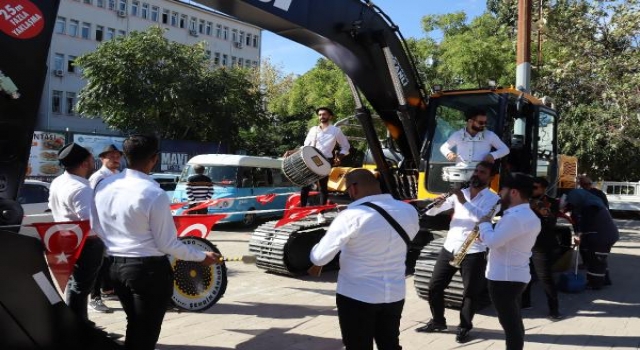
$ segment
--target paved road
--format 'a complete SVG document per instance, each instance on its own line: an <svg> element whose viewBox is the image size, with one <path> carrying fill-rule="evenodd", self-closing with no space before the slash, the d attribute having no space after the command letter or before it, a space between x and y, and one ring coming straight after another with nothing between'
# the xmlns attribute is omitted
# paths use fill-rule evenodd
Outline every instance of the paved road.
<svg viewBox="0 0 640 350"><path fill-rule="evenodd" d="M167 312L157 349L196 350L212 349L219 350L234 349L323 350L342 349L335 305L335 290L336 272L329 272L318 278L293 278L266 273L252 265L228 263L228 286L225 296L215 305L203 313ZM525 349L574 349L578 347L593 349L640 349L640 221L617 220L621 233L621 239L614 248L610 263L613 286L599 291L588 291L578 294L560 294L561 312L568 317L554 323L546 319L546 301L540 286L533 287L533 309L524 311L526 332ZM405 350L429 349L504 349L503 332L491 307L475 317L471 341L463 345L455 343L453 330L438 334L415 333L414 329L426 322L430 316L427 302L417 297L413 284L413 277L407 278L407 297L401 325L401 343ZM226 256L247 254L250 231L237 230L229 226L220 226L221 231L213 231L210 238ZM91 313L89 317L108 331L124 334L126 317L117 301L107 301L108 305L117 309L113 314ZM446 316L450 324L455 326L458 319L456 310L447 310Z"/></svg>

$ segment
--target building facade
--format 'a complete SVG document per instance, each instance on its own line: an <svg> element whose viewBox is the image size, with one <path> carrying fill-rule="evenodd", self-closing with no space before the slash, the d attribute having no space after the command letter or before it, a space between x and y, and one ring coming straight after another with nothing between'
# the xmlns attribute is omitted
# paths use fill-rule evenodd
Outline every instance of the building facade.
<svg viewBox="0 0 640 350"><path fill-rule="evenodd" d="M190 45L203 41L207 43L207 51L213 67L257 67L260 63L262 32L260 28L240 21L188 0L177 1L167 0L62 0L60 6L49 53L49 73L46 79L36 126L36 130L45 130L115 134L99 119L82 118L75 112L75 105L80 91L86 83L79 68L74 66L73 62L78 56L95 50L101 42L136 31L143 31L152 25L160 26L166 29L166 36L169 40Z"/></svg>

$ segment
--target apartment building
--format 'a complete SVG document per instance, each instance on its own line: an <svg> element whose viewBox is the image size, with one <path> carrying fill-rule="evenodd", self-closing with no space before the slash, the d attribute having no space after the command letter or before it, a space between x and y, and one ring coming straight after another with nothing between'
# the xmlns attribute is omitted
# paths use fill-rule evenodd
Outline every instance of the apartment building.
<svg viewBox="0 0 640 350"><path fill-rule="evenodd" d="M231 66L253 67L258 66L260 62L262 32L260 28L240 21L189 0L175 1L171 0L62 0L58 14L49 54L49 73L46 80L37 121L36 130L46 130L78 132L91 132L101 134L115 134L99 119L82 118L75 112L75 106L79 92L86 83L82 78L80 69L73 65L75 58L85 53L94 51L101 42L125 35L132 31L142 31L151 26L157 25L167 29L166 37L171 40L186 44L194 44L203 41L207 43L207 53L210 57L212 66Z"/></svg>

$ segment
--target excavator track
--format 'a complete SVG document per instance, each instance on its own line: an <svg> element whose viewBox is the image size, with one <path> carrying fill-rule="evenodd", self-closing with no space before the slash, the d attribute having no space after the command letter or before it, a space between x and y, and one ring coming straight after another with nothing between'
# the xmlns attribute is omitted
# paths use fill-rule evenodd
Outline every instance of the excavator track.
<svg viewBox="0 0 640 350"><path fill-rule="evenodd" d="M318 224L315 216L276 228L277 221L269 221L256 228L251 237L249 244L249 251L256 256L256 266L274 273L292 276L304 275L311 265L309 254L312 248L324 235L329 225L337 213L325 213L326 223ZM325 271L338 269L338 262L337 258L324 267Z"/></svg>
<svg viewBox="0 0 640 350"><path fill-rule="evenodd" d="M420 298L428 300L429 284L438 255L444 244L444 238L440 238L433 241L423 248L416 263L414 277L414 284L416 291ZM456 272L450 284L445 290L445 305L449 308L456 309L460 309L462 305L463 295L463 282L460 273ZM482 297L480 308L484 308L491 303L487 292Z"/></svg>

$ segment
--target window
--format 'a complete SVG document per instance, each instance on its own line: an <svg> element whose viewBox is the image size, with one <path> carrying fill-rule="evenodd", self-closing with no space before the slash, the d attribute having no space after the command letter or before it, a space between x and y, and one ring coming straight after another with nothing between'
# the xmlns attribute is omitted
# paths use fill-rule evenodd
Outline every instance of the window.
<svg viewBox="0 0 640 350"><path fill-rule="evenodd" d="M187 15L181 15L180 21L179 23L179 27L181 28L185 28L188 19Z"/></svg>
<svg viewBox="0 0 640 350"><path fill-rule="evenodd" d="M93 5L93 0L83 0L83 3L86 4Z"/></svg>
<svg viewBox="0 0 640 350"><path fill-rule="evenodd" d="M213 24L212 22L208 22L206 23L205 34L209 36L213 35L212 34L212 30Z"/></svg>
<svg viewBox="0 0 640 350"><path fill-rule="evenodd" d="M76 71L75 62L76 56L72 56L70 55L68 56L67 65L67 72L71 73L75 73Z"/></svg>
<svg viewBox="0 0 640 350"><path fill-rule="evenodd" d="M257 47L256 48L258 47L258 43L259 37L258 35L254 35L253 38L253 47Z"/></svg>
<svg viewBox="0 0 640 350"><path fill-rule="evenodd" d="M104 8L105 4L104 0L96 0L96 6L100 8Z"/></svg>
<svg viewBox="0 0 640 350"><path fill-rule="evenodd" d="M246 46L250 46L251 44L251 39L252 35L249 33L246 34L246 39L245 44Z"/></svg>
<svg viewBox="0 0 640 350"><path fill-rule="evenodd" d="M196 29L197 23L197 19L193 17L191 17L189 24L189 30L195 31Z"/></svg>
<svg viewBox="0 0 640 350"><path fill-rule="evenodd" d="M223 54L222 57L222 66L227 66L228 62L228 56L227 54Z"/></svg>
<svg viewBox="0 0 640 350"><path fill-rule="evenodd" d="M205 57L208 59L212 58L211 57L211 52L210 50L206 50L205 53Z"/></svg>
<svg viewBox="0 0 640 350"><path fill-rule="evenodd" d="M68 34L69 36L76 37L78 36L78 30L79 22L76 20L71 20L69 21Z"/></svg>
<svg viewBox="0 0 640 350"><path fill-rule="evenodd" d="M238 31L235 29L233 29L232 32L232 38L231 36L232 42L237 42L238 38Z"/></svg>
<svg viewBox="0 0 640 350"><path fill-rule="evenodd" d="M54 65L53 63L54 70L63 70L64 66L64 54L59 53L55 53L54 58Z"/></svg>
<svg viewBox="0 0 640 350"><path fill-rule="evenodd" d="M220 54L219 52L215 52L214 55L214 59L213 61L214 65L219 65L220 63Z"/></svg>
<svg viewBox="0 0 640 350"><path fill-rule="evenodd" d="M21 204L46 203L48 202L49 193L49 189L44 185L36 184L25 183L20 188L17 201Z"/></svg>
<svg viewBox="0 0 640 350"><path fill-rule="evenodd" d="M236 56L232 56L231 61L231 66L234 67L235 67L237 63L237 59Z"/></svg>
<svg viewBox="0 0 640 350"><path fill-rule="evenodd" d="M222 36L222 25L220 24L216 24L216 38L221 38Z"/></svg>
<svg viewBox="0 0 640 350"><path fill-rule="evenodd" d="M256 61L252 61L252 65L254 68L258 67L258 62Z"/></svg>
<svg viewBox="0 0 640 350"><path fill-rule="evenodd" d="M250 68L251 66L251 62L248 58L245 62L245 68Z"/></svg>
<svg viewBox="0 0 640 350"><path fill-rule="evenodd" d="M228 40L229 34L229 28L225 26L224 28L223 26L223 38L224 40Z"/></svg>
<svg viewBox="0 0 640 350"><path fill-rule="evenodd" d="M242 68L244 64L244 62L243 58L238 58L238 67L241 67Z"/></svg>
<svg viewBox="0 0 640 350"><path fill-rule="evenodd" d="M159 11L159 7L155 6L154 5L151 9L151 19L153 22L157 22L158 20Z"/></svg>
<svg viewBox="0 0 640 350"><path fill-rule="evenodd" d="M164 9L162 15L162 23L164 24L168 24L169 14L170 13L169 10Z"/></svg>
<svg viewBox="0 0 640 350"><path fill-rule="evenodd" d="M96 26L95 36L95 40L99 42L100 42L103 40L104 28L103 26Z"/></svg>
<svg viewBox="0 0 640 350"><path fill-rule="evenodd" d="M82 25L81 33L81 37L84 39L90 39L91 24L86 22L83 22Z"/></svg>
<svg viewBox="0 0 640 350"><path fill-rule="evenodd" d="M178 13L176 12L172 12L171 15L171 20L170 24L171 26L176 27L178 26Z"/></svg>
<svg viewBox="0 0 640 350"><path fill-rule="evenodd" d="M106 40L110 40L114 38L115 36L115 29L113 28L107 28Z"/></svg>
<svg viewBox="0 0 640 350"><path fill-rule="evenodd" d="M244 43L245 33L241 31L238 39L238 42L243 43Z"/></svg>
<svg viewBox="0 0 640 350"><path fill-rule="evenodd" d="M55 113L59 114L61 113L61 109L62 91L54 90L52 92L52 112Z"/></svg>
<svg viewBox="0 0 640 350"><path fill-rule="evenodd" d="M118 6L118 10L126 12L127 10L127 1L125 0L119 0Z"/></svg>
<svg viewBox="0 0 640 350"><path fill-rule="evenodd" d="M57 17L56 23L55 26L55 33L59 34L63 34L65 33L66 25L66 18L62 17Z"/></svg>
<svg viewBox="0 0 640 350"><path fill-rule="evenodd" d="M199 20L198 31L200 34L204 34L205 32L205 21L203 20Z"/></svg>
<svg viewBox="0 0 640 350"><path fill-rule="evenodd" d="M139 12L139 10L140 6L139 1L132 1L131 11L131 15L134 16L138 16Z"/></svg>
<svg viewBox="0 0 640 350"><path fill-rule="evenodd" d="M75 113L74 111L76 95L74 92L66 92L66 114L70 115L74 115Z"/></svg>
<svg viewBox="0 0 640 350"><path fill-rule="evenodd" d="M148 19L149 9L149 5L148 3L144 3L142 4L141 13L141 18L146 19Z"/></svg>
<svg viewBox="0 0 640 350"><path fill-rule="evenodd" d="M126 36L126 31L124 30L118 30L118 35L119 37Z"/></svg>
<svg viewBox="0 0 640 350"><path fill-rule="evenodd" d="M115 0L108 0L108 9L111 10L115 10L116 6L116 4Z"/></svg>

